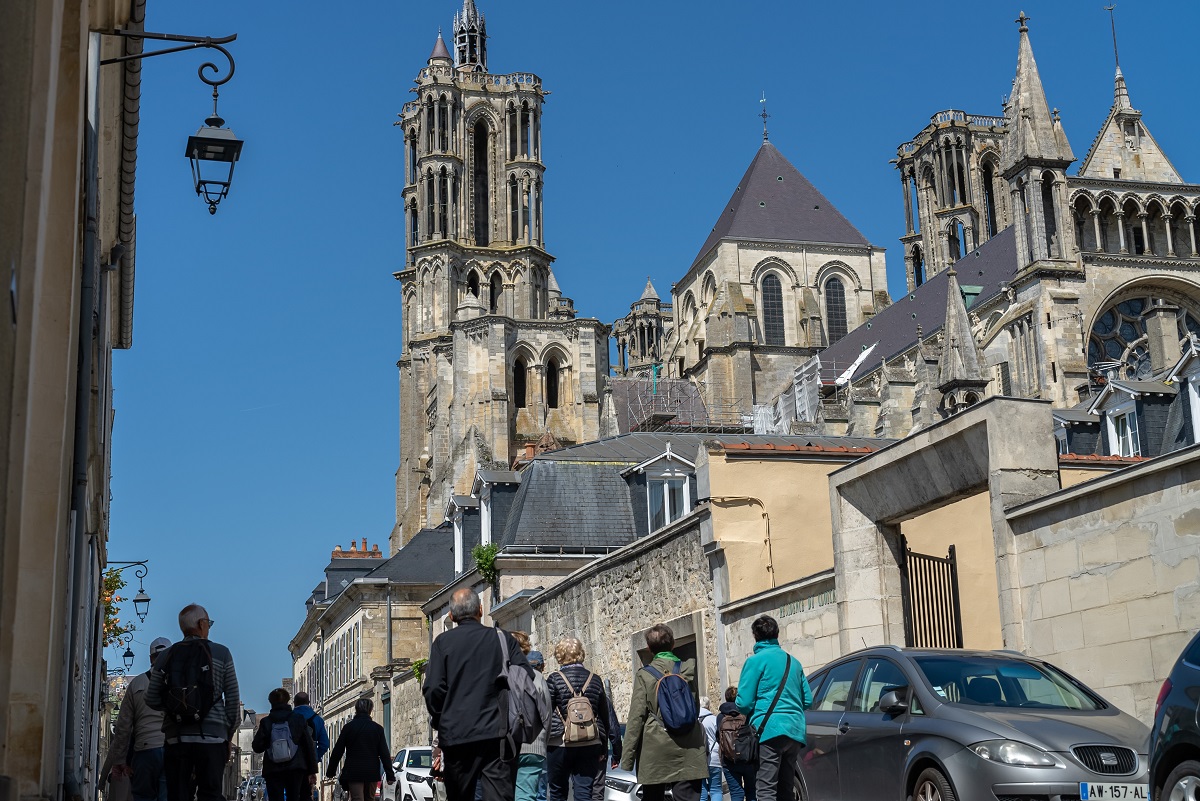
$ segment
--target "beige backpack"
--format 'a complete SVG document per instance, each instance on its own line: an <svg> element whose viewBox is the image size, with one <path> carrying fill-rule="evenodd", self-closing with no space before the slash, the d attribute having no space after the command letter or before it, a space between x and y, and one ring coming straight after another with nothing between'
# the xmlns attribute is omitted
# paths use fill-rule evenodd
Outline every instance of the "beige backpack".
<svg viewBox="0 0 1200 801"><path fill-rule="evenodd" d="M590 700L584 695L594 676L590 671L580 691L576 692L562 670L556 671L572 694L565 707L566 713L564 720L563 746L591 745L599 741L599 736L594 713Z"/></svg>

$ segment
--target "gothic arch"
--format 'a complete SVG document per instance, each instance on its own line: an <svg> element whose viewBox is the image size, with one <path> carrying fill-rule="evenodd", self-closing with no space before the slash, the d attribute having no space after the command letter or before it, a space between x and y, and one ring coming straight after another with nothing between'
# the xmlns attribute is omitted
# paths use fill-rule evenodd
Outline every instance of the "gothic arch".
<svg viewBox="0 0 1200 801"><path fill-rule="evenodd" d="M559 342L551 342L544 346L540 355L539 362L544 365L548 363L551 358L557 358L560 368L571 368L571 361L569 352Z"/></svg>
<svg viewBox="0 0 1200 801"><path fill-rule="evenodd" d="M681 324L691 323L695 319L698 309L694 293L688 289L683 299L681 308L683 313Z"/></svg>
<svg viewBox="0 0 1200 801"><path fill-rule="evenodd" d="M479 120L482 116L488 126L490 132L494 133L500 128L500 124L493 110L486 101L480 101L470 106L466 109L464 122L465 126L464 130L470 130Z"/></svg>
<svg viewBox="0 0 1200 801"><path fill-rule="evenodd" d="M1103 190L1095 197L1096 207L1100 208L1103 203L1107 200L1112 204L1113 208L1119 208L1121 204L1120 198L1118 197L1116 193L1110 190Z"/></svg>
<svg viewBox="0 0 1200 801"><path fill-rule="evenodd" d="M862 291L862 286L856 271L840 260L833 260L821 265L816 274L815 284L821 292L829 278L835 275L841 277L848 291L853 292Z"/></svg>
<svg viewBox="0 0 1200 801"><path fill-rule="evenodd" d="M715 298L717 290L716 280L713 272L709 269L705 274L702 280L701 301L706 310L708 309Z"/></svg>
<svg viewBox="0 0 1200 801"><path fill-rule="evenodd" d="M1089 190L1081 189L1074 192L1070 197L1069 205L1083 212L1090 212L1098 209L1098 200ZM1086 208L1079 208L1079 201L1086 201Z"/></svg>
<svg viewBox="0 0 1200 801"><path fill-rule="evenodd" d="M785 261L777 257L767 257L759 262L752 271L752 282L758 287L766 273L772 271L779 273L784 285L784 289L789 291L798 284L799 280L793 268Z"/></svg>
<svg viewBox="0 0 1200 801"><path fill-rule="evenodd" d="M1146 211L1144 200L1139 196L1131 192L1121 197L1120 202L1120 208L1124 209L1128 204L1132 203L1135 208L1136 213L1145 213Z"/></svg>
<svg viewBox="0 0 1200 801"><path fill-rule="evenodd" d="M1192 308L1200 312L1200 284L1188 278L1160 273L1139 277L1120 286L1111 292L1093 308L1084 331L1090 332L1098 319L1106 310L1128 298L1143 295L1158 295L1172 299L1184 306Z"/></svg>
<svg viewBox="0 0 1200 801"><path fill-rule="evenodd" d="M1146 198L1144 206L1145 213L1153 213L1155 206L1159 214L1165 214L1167 209L1167 202L1161 195L1154 193Z"/></svg>
<svg viewBox="0 0 1200 801"><path fill-rule="evenodd" d="M531 343L526 340L519 340L510 348L510 357L508 361L510 367L519 359L523 359L528 366L532 367L541 363L535 347Z"/></svg>

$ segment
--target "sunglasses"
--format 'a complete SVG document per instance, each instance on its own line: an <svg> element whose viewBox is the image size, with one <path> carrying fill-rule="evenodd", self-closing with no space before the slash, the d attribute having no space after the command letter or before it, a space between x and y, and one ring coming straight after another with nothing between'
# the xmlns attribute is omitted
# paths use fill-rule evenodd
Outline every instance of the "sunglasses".
<svg viewBox="0 0 1200 801"><path fill-rule="evenodd" d="M215 621L207 618L202 621L208 624L206 625L210 628L214 626L215 625Z"/></svg>

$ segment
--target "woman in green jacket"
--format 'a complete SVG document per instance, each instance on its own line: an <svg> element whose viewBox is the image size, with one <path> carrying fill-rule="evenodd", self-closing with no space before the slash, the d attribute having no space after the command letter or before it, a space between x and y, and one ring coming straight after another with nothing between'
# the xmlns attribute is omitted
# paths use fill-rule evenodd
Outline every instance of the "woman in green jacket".
<svg viewBox="0 0 1200 801"><path fill-rule="evenodd" d="M703 728L697 723L686 733L677 735L669 733L664 726L658 713L655 676L641 668L634 675L631 703L623 746L622 768L633 771L636 760L638 782L643 785L643 801L662 801L666 788L671 788L675 801L698 801L702 782L708 775L706 744ZM649 665L664 675L673 672L676 663L680 663L680 672L687 681L699 709L695 660L680 661L672 652L674 645L673 631L665 624L657 624L646 633L646 642L654 657Z"/></svg>

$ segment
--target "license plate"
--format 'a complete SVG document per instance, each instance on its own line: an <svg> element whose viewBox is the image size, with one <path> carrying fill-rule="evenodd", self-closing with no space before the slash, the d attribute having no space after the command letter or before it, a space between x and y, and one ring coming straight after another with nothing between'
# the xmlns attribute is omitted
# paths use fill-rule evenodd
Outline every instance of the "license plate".
<svg viewBox="0 0 1200 801"><path fill-rule="evenodd" d="M1087 801L1091 799L1149 799L1148 785L1132 784L1088 783L1080 783L1080 795L1081 801Z"/></svg>

